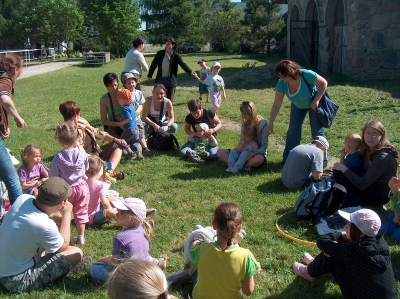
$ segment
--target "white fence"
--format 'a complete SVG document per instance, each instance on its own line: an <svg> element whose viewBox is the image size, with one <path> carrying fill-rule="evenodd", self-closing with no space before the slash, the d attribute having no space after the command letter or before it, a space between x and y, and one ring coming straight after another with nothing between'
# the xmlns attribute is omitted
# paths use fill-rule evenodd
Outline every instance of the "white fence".
<svg viewBox="0 0 400 299"><path fill-rule="evenodd" d="M42 48L40 49L33 49L11 50L0 50L0 54L15 53L16 53L21 56L24 62L25 66L32 63L41 63L55 60L55 49L53 48Z"/></svg>

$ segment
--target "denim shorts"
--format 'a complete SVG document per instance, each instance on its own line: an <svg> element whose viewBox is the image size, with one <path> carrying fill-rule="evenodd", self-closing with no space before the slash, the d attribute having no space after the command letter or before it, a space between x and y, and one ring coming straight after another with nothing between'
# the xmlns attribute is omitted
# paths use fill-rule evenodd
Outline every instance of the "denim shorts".
<svg viewBox="0 0 400 299"><path fill-rule="evenodd" d="M210 90L209 85L205 85L201 83L199 83L199 94L209 94L210 92Z"/></svg>
<svg viewBox="0 0 400 299"><path fill-rule="evenodd" d="M15 293L30 292L30 291L39 289L43 287L47 284L70 272L73 266L63 254L59 253L51 253L53 254L48 254L39 259L37 263L23 272L15 275L0 278L0 283L9 291Z"/></svg>

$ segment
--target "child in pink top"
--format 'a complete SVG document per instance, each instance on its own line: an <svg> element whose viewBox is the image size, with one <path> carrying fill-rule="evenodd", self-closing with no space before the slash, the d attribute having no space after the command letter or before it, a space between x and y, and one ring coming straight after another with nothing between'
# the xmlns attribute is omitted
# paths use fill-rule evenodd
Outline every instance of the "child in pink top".
<svg viewBox="0 0 400 299"><path fill-rule="evenodd" d="M93 155L88 156L89 165L89 169L85 172L88 177L87 182L89 188L90 196L88 207L89 225L98 225L103 224L109 220L107 219L116 219L117 212L110 204L110 200L120 200L117 196L109 194L108 190L111 184L104 182L104 162L97 156Z"/></svg>
<svg viewBox="0 0 400 299"><path fill-rule="evenodd" d="M85 224L89 222L88 215L88 204L90 196L88 186L86 181L87 177L85 173L88 169L88 160L87 155L83 148L78 146L78 131L76 126L71 122L67 122L57 127L56 135L55 135L63 149L55 155L52 161L49 173L49 177L56 176L62 178L68 182L72 190L72 194L68 199L73 206L73 212L78 234L77 243L83 245L85 242L84 234L85 230Z"/></svg>
<svg viewBox="0 0 400 299"><path fill-rule="evenodd" d="M45 166L41 163L42 155L42 150L38 146L33 144L29 144L21 150L20 154L23 165L17 170L22 189L25 194L37 195L37 188L49 177L48 172Z"/></svg>

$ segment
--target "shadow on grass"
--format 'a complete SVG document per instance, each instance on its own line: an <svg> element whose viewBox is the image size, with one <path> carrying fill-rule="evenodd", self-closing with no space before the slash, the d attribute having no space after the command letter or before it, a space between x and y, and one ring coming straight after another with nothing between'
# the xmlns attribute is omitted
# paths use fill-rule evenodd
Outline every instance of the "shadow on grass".
<svg viewBox="0 0 400 299"><path fill-rule="evenodd" d="M283 185L280 177L277 178L273 180L270 180L267 182L258 186L257 189L261 192L271 194L269 193L279 194L288 193L288 191Z"/></svg>

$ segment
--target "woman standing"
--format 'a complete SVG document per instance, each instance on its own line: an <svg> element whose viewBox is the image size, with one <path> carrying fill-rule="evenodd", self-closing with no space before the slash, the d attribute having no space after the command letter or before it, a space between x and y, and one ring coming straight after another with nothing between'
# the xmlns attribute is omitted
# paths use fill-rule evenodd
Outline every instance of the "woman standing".
<svg viewBox="0 0 400 299"><path fill-rule="evenodd" d="M262 165L266 162L267 149L268 145L268 137L267 132L268 122L258 114L255 104L251 101L245 101L241 104L240 109L242 121L242 127L247 126L251 126L255 129L256 133L256 141L258 145L258 151L250 154L243 168L244 171L250 171L251 168L258 167ZM226 149L218 149L217 154L218 158L226 164L228 163L229 153L230 150Z"/></svg>
<svg viewBox="0 0 400 299"><path fill-rule="evenodd" d="M143 105L142 115L142 119L145 121L144 125L147 133L156 132L164 133L166 132L171 133L175 133L178 129L178 125L174 121L174 115L173 104L169 99L165 97L166 89L164 85L160 84L156 84L153 89L152 96L146 98L146 101ZM168 114L168 119L166 115L166 114Z"/></svg>
<svg viewBox="0 0 400 299"><path fill-rule="evenodd" d="M21 57L15 54L12 53L8 54L0 55L0 131L2 139L7 138L10 134L10 130L8 126L8 115L11 115L14 119L19 129L27 126L24 120L20 116L13 102L13 98L14 90L13 85L21 73L23 63ZM22 191L18 176L10 157L4 145L2 140L0 140L0 180L4 182L8 191L10 203L13 204L17 197L21 195Z"/></svg>
<svg viewBox="0 0 400 299"><path fill-rule="evenodd" d="M386 136L386 130L382 123L376 120L369 120L363 128L361 145L359 152L364 161L364 167L362 176L357 175L341 163L335 163L332 169L340 171L334 177L337 182L344 185L350 194L358 194L360 198L347 198L346 206L355 206L360 203L364 206L380 206L387 203L389 200L388 196L390 189L388 185L389 180L396 175L398 160L398 153L394 146L389 142ZM343 172L343 176L339 175Z"/></svg>
<svg viewBox="0 0 400 299"><path fill-rule="evenodd" d="M100 102L100 113L101 121L104 127L105 131L114 137L118 138L122 135L123 130L118 124L122 116L122 108L119 104L117 96L119 90L118 86L119 84L118 80L118 76L114 73L107 73L103 78L103 82L108 92L101 97Z"/></svg>
<svg viewBox="0 0 400 299"><path fill-rule="evenodd" d="M274 122L282 104L285 94L291 102L290 120L286 138L286 146L283 155L283 164L285 163L291 149L300 144L301 139L302 125L308 111L313 140L316 136L325 136L324 128L319 122L316 113L320 100L327 88L327 81L322 77L313 71L305 69L301 69L301 66L294 62L289 60L282 60L275 66L275 73L280 78L276 86L275 99L270 114L269 123L267 129L267 135L273 133ZM313 100L305 80L312 86L314 90L318 90ZM325 160L324 164L328 163Z"/></svg>
<svg viewBox="0 0 400 299"><path fill-rule="evenodd" d="M177 45L173 37L168 37L165 41L165 49L158 51L153 60L150 66L148 77L150 81L156 68L158 68L155 80L156 83L163 84L166 88L167 92L166 94L167 98L173 102L176 88L177 84L177 79L178 65L187 73L195 77L196 72L191 70L189 66L184 63L180 55L175 51L177 46Z"/></svg>
<svg viewBox="0 0 400 299"><path fill-rule="evenodd" d="M135 70L140 74L140 78L142 76L142 72L148 72L149 68L142 53L141 52L143 51L144 47L145 39L141 36L137 36L133 41L133 48L129 50L125 57L125 65L123 70L121 74L121 78L122 77L124 73L131 72ZM140 85L140 79L139 81L136 85L135 89L140 90L141 90Z"/></svg>

